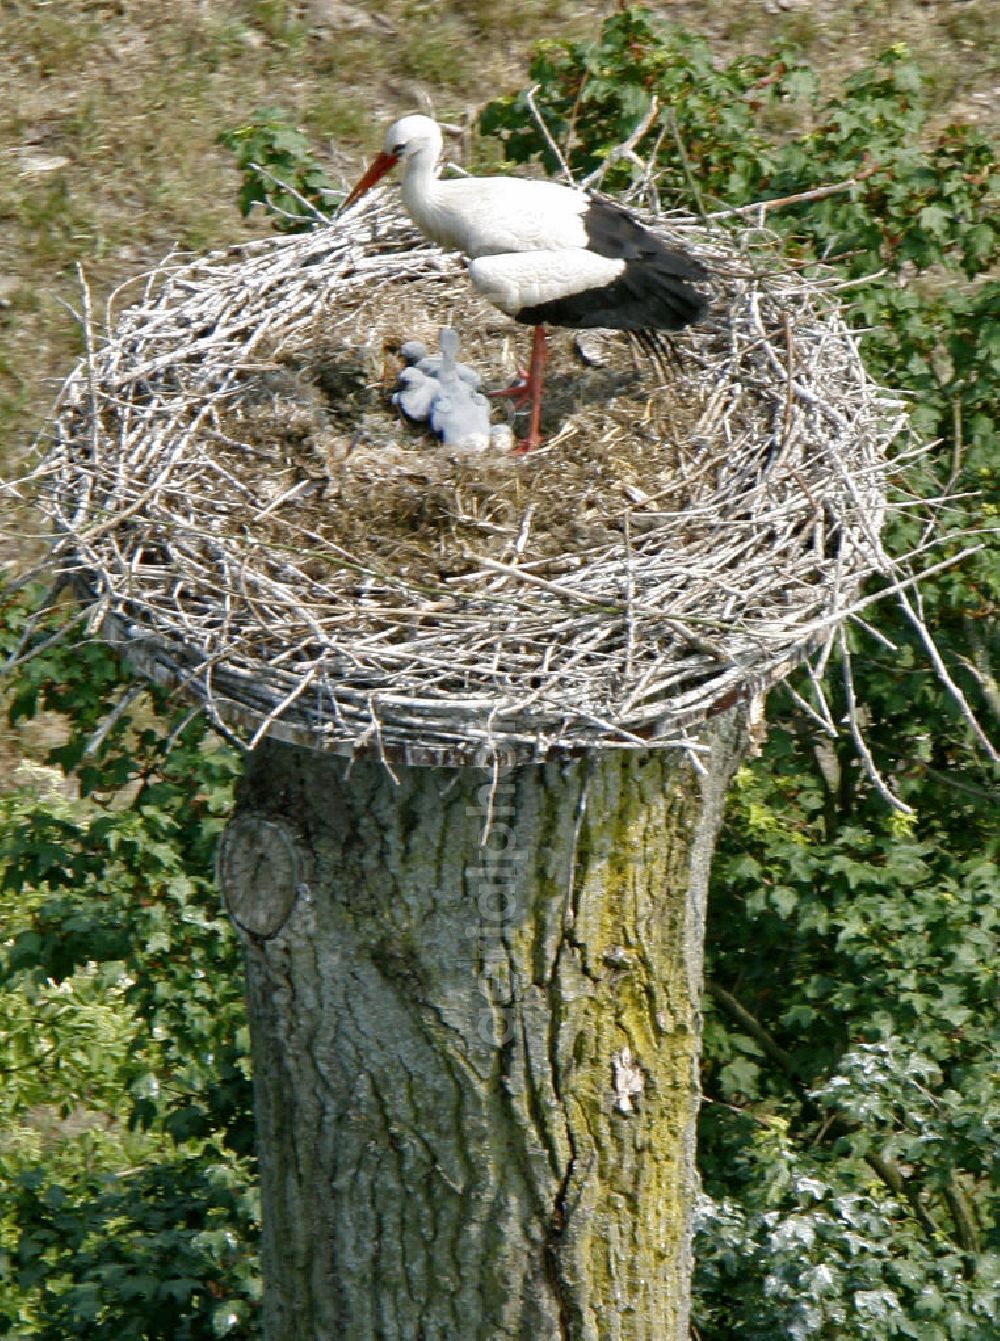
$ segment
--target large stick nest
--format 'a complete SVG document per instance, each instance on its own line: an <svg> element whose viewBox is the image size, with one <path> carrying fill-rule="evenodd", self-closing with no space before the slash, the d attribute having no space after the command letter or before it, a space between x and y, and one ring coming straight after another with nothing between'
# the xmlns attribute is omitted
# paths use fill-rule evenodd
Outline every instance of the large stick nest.
<svg viewBox="0 0 1000 1341"><path fill-rule="evenodd" d="M612 333L589 342L586 362L571 332L554 335L543 448L529 454L452 452L400 418L390 402L400 341L416 336L435 348L442 325L460 331L462 354L493 388L506 385L531 335L476 298L457 259L422 240L382 195L327 228L186 261L171 259L151 275L64 386L45 474L64 564L83 578L108 635L146 672L202 702L215 719L255 741L265 734L348 753L365 747L417 763L538 759L558 748L692 746L692 728L709 714L759 693L835 632L866 576L886 568L878 540L886 490L886 448L901 426L899 406L870 381L829 285L782 265L769 235L748 228L736 235L683 218L659 226L713 272L714 302L708 319L680 335L665 360Z"/></svg>

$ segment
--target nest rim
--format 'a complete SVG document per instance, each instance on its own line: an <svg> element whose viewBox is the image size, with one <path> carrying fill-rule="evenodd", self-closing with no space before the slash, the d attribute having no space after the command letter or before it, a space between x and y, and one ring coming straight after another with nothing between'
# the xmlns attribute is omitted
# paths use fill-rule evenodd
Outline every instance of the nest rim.
<svg viewBox="0 0 1000 1341"><path fill-rule="evenodd" d="M699 723L739 703L754 702L836 633L867 577L887 571L879 536L885 514L890 445L906 427L901 403L870 380L826 274L814 279L786 265L764 229L723 230L686 216L669 217L665 227L712 270L717 287L712 327L684 332L686 390L697 402L684 470L715 469L714 486L659 517L638 500L612 519L623 544L609 559L608 543L531 567L531 552L502 563L486 547L458 599L455 580L429 596L398 573L377 592L382 575L369 562L363 581L329 582L329 608L316 617L317 602L243 524L228 534L207 498L199 515L201 551L189 556L177 513L177 494L197 455L212 451L228 398L263 349L301 352L301 334L332 309L338 330L378 287L464 285L460 260L427 242L378 194L316 233L269 239L192 260L171 257L147 279L142 297L109 322L63 388L41 477L60 562L86 592L102 634L146 675L205 708L213 722L252 746L265 736L344 754L375 752L388 762L448 765L524 763L596 748L683 749L697 756ZM264 635L276 604L276 572L298 642ZM566 445L559 439L517 472L538 478ZM274 503L260 493L257 513Z"/></svg>

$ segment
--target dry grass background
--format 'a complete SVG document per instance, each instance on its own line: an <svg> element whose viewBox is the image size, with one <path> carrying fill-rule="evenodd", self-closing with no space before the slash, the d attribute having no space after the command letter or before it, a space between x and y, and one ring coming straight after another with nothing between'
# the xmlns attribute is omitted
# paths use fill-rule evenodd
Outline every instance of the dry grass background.
<svg viewBox="0 0 1000 1341"><path fill-rule="evenodd" d="M261 105L283 105L300 121L336 178L351 180L388 118L422 105L451 120L469 119L489 95L523 85L532 46L542 36L590 34L615 4L582 4L564 0L383 0L158 0L0 0L0 475L10 474L22 459L59 386L82 347L77 266L83 265L97 307L117 282L152 265L175 245L195 252L268 231L261 216L241 221L234 204L238 173L215 137ZM933 78L941 116L1000 125L1000 0L751 0L737 7L725 0L650 3L653 12L709 34L721 59L783 39L794 41L832 82L891 43L906 42ZM0 528L0 563L12 570L38 543L23 519L9 517ZM6 740L8 758L21 744Z"/></svg>

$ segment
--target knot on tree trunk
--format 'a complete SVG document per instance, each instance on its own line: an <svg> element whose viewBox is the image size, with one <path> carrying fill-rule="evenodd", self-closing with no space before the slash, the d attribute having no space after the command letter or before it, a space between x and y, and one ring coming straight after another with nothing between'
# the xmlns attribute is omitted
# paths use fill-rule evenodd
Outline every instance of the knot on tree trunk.
<svg viewBox="0 0 1000 1341"><path fill-rule="evenodd" d="M218 858L218 875L227 908L232 918L245 933L257 939L266 939L278 933L285 924L299 894L309 892L304 883L304 857L297 837L286 823L243 813L235 816L226 827L220 844Z"/></svg>

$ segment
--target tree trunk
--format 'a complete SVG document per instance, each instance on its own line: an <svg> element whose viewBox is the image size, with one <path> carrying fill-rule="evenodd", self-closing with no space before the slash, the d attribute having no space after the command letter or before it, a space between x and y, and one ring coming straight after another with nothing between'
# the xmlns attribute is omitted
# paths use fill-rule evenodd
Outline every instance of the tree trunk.
<svg viewBox="0 0 1000 1341"><path fill-rule="evenodd" d="M252 753L219 860L226 901L245 941L264 1213L265 1334L269 1341L555 1341L679 1341L687 1336L704 904L709 864L727 783L743 743L743 720L730 713L705 730L704 774L679 752L607 752L565 762L503 770L396 768L266 742Z"/></svg>

